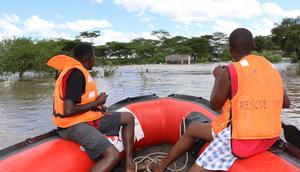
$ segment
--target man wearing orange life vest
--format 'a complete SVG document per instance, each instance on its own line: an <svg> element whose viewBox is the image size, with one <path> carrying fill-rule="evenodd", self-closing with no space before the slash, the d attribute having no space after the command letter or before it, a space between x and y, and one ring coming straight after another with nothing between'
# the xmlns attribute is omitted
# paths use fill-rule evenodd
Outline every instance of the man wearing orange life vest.
<svg viewBox="0 0 300 172"><path fill-rule="evenodd" d="M94 51L92 45L87 43L81 43L75 47L73 51L74 59L65 55L57 55L48 60L47 64L60 72L56 80L54 94L54 115L53 119L54 123L58 128L58 132L62 138L75 141L85 148L85 149L88 154L96 163L92 170L93 171L111 171L118 162L119 160L119 153L117 150L104 135L111 136L119 135L120 126L122 126L122 139L126 155L126 171L130 172L134 171L134 164L132 160L134 127L134 118L132 114L127 112L104 112L104 106L107 96L104 92L99 95L95 81L93 80L88 71L92 69L94 61Z"/></svg>
<svg viewBox="0 0 300 172"><path fill-rule="evenodd" d="M193 123L189 125L186 132L170 151L166 157L159 164L154 167L155 172L163 171L173 161L180 155L191 147L197 138L199 138L210 142L209 146L204 150L190 170L191 172L214 171L222 170L227 172L237 158L245 158L268 149L277 140L281 133L281 113L282 107L289 107L290 103L288 96L284 90L280 74L271 63L261 56L251 55L251 51L254 49L254 42L251 32L244 28L240 28L233 31L230 35L229 40L230 52L233 58L233 63L227 66L217 66L213 72L215 79L210 101L212 110L222 110L221 115L208 124L202 123Z"/></svg>

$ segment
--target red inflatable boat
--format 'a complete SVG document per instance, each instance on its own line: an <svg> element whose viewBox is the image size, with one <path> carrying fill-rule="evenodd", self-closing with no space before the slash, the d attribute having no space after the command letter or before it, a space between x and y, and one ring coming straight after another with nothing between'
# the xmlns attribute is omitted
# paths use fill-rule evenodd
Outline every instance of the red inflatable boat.
<svg viewBox="0 0 300 172"><path fill-rule="evenodd" d="M142 149L157 144L163 143L174 144L179 139L182 129L181 130L182 123L187 124L192 121L205 122L209 122L220 114L214 111L209 108L209 102L204 99L196 97L183 95L171 95L165 98L160 98L154 95L140 97L128 98L110 106L107 110L112 111L130 111L136 116L136 138L135 147ZM66 172L88 172L94 164L91 160L79 145L71 141L67 141L59 138L55 130L50 132L24 141L15 145L6 148L0 151L0 172L18 172L22 171L31 172L55 172L59 171ZM246 159L237 160L231 168L229 172L296 172L300 171L300 158L296 156L299 150L295 148L291 151L285 142L281 141L276 143L270 150L256 155ZM204 143L203 141L199 140L191 153L197 155ZM114 142L114 137L110 139Z"/></svg>

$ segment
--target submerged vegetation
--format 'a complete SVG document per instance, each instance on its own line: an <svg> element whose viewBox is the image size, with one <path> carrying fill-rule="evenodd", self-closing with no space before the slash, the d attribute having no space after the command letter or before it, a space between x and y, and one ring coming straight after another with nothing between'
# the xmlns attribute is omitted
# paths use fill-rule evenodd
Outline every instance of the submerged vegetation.
<svg viewBox="0 0 300 172"><path fill-rule="evenodd" d="M115 70L116 70L114 65L113 67L113 64L109 61L107 65L105 65L103 69L104 73L104 77L109 78L107 77L111 77L115 75Z"/></svg>
<svg viewBox="0 0 300 172"><path fill-rule="evenodd" d="M95 53L96 57L95 62L95 66L104 66L104 77L109 77L114 75L115 71L114 65L143 64L156 64L165 63L165 56L173 54L188 55L192 56L194 62L227 61L231 60L231 56L228 47L228 38L226 34L220 32L216 32L211 35L206 35L188 38L183 36L177 36L171 37L168 31L161 30L151 32L155 39L137 38L128 43L118 42L107 42L105 45L95 46ZM54 72L53 70L46 66L47 59L59 53L70 55L74 46L80 42L80 39L72 40L59 39L47 40L34 40L30 38L13 38L0 41L0 76L8 76L16 73L20 78L24 77L25 72L45 73ZM280 23L275 25L269 36L257 36L254 38L256 47L256 53L265 56L270 62L280 62L283 57L290 58L293 63L300 62L300 19L286 18ZM95 37L101 36L100 31L95 31L91 32L87 31L82 33L76 38L89 38L92 43Z"/></svg>

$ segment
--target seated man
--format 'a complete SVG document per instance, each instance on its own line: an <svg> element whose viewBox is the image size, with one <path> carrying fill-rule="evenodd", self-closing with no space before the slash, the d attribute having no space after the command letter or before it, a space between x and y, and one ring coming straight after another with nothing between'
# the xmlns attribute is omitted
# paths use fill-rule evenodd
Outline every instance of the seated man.
<svg viewBox="0 0 300 172"><path fill-rule="evenodd" d="M126 171L134 171L134 164L132 160L132 156L134 136L134 118L132 114L127 112L104 112L103 108L106 101L107 96L104 92L99 95L95 82L88 71L92 69L94 61L94 51L92 45L87 43L81 43L75 47L73 51L74 58L62 55L55 56L48 61L48 65L56 69L60 72L56 80L54 94L54 123L58 128L58 132L61 137L65 139L72 140L84 147L87 153L96 163L92 170L93 171L111 171L118 162L119 160L119 152L104 135L110 136L119 134L120 125L122 128L122 139L126 156Z"/></svg>
<svg viewBox="0 0 300 172"><path fill-rule="evenodd" d="M282 107L289 107L290 103L289 99L284 90L281 76L271 63L263 57L250 54L254 47L254 42L251 32L243 28L239 28L232 32L229 39L230 52L233 58L233 63L226 67L217 66L213 72L215 79L210 101L212 109L217 110L222 110L222 114L210 123L193 123L189 125L186 132L173 147L168 154L159 164L154 167L155 172L164 171L170 163L193 145L195 140L199 138L210 142L209 146L202 153L191 168L190 171L214 171L219 170L228 171L236 159L240 157L245 158L268 149L278 138L282 130L281 125L281 115Z"/></svg>

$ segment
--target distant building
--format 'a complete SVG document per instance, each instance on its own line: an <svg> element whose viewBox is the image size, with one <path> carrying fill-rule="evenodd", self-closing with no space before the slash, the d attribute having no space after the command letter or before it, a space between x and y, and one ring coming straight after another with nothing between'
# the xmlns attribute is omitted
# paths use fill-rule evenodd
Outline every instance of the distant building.
<svg viewBox="0 0 300 172"><path fill-rule="evenodd" d="M165 58L165 62L168 64L192 64L190 63L195 61L194 60L193 61L190 54L173 54L171 55L167 55Z"/></svg>

